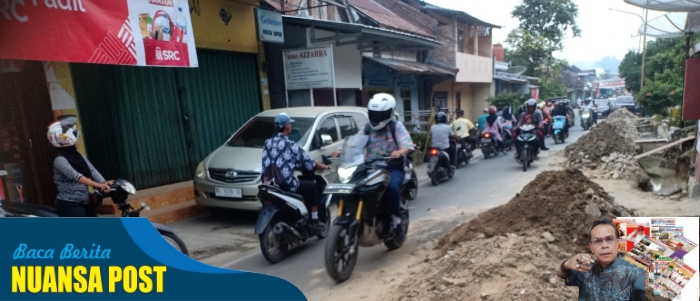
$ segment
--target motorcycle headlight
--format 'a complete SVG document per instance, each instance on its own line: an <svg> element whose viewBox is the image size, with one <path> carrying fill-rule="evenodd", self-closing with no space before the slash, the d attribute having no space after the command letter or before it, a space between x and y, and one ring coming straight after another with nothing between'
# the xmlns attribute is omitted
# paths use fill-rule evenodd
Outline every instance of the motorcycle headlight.
<svg viewBox="0 0 700 301"><path fill-rule="evenodd" d="M350 180L352 175L355 171L357 169L357 165L352 167L346 168L341 168L343 167L338 168L338 176L341 183L348 183Z"/></svg>
<svg viewBox="0 0 700 301"><path fill-rule="evenodd" d="M204 166L202 161L197 167L195 173L196 177L199 178L204 178L205 176L205 171Z"/></svg>
<svg viewBox="0 0 700 301"><path fill-rule="evenodd" d="M582 115L583 118L587 118L590 117L590 114L587 113Z"/></svg>

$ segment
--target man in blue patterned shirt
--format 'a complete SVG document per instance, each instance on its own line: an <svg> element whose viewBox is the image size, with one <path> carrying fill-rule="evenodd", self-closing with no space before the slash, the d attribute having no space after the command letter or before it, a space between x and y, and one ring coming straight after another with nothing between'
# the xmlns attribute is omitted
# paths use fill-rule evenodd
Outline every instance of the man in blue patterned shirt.
<svg viewBox="0 0 700 301"><path fill-rule="evenodd" d="M329 169L329 166L314 161L304 150L301 146L288 138L291 131L294 120L289 117L286 113L280 113L274 120L277 136L266 140L263 148L262 165L264 171L272 164L276 165L281 174L284 179L286 185L280 186L287 186L290 192L294 192L300 194L304 199L305 204L310 207L311 215L311 227L318 229L323 229L324 224L318 220L318 202L317 189L314 182L300 181L294 176L295 167L311 171L318 169L322 170Z"/></svg>
<svg viewBox="0 0 700 301"><path fill-rule="evenodd" d="M589 254L578 254L564 261L557 272L558 277L565 279L565 286L579 286L579 300L598 301L646 300L646 275L644 270L626 261L616 252L619 238L618 232L610 220L606 218L594 222L589 230L590 248L598 261L593 260Z"/></svg>

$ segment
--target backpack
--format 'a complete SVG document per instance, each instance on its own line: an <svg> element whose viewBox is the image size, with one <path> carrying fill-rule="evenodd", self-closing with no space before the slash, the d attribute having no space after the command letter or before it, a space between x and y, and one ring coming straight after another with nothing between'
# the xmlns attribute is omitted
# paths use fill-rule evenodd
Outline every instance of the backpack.
<svg viewBox="0 0 700 301"><path fill-rule="evenodd" d="M404 159L396 159L388 160L387 162L387 166L390 167L394 168L403 169L409 163L406 161L406 157L402 158ZM389 123L388 125L393 139L397 147L399 146L395 133L396 125L396 121L392 119ZM365 126L364 131L367 135L369 135L371 128L370 124L368 122ZM369 144L369 139L368 142Z"/></svg>
<svg viewBox="0 0 700 301"><path fill-rule="evenodd" d="M291 191L291 186L287 182L284 177L280 169L276 164L277 158L274 158L270 164L263 170L261 177L263 184L270 186L276 187L282 190L287 191ZM280 155L287 150L289 143L279 154Z"/></svg>

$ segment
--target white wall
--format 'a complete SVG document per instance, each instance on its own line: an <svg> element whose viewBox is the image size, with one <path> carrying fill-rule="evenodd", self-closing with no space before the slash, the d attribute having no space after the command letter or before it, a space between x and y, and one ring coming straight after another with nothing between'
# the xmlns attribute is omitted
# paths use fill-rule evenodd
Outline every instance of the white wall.
<svg viewBox="0 0 700 301"><path fill-rule="evenodd" d="M456 66L459 70L459 71L456 77L456 82L485 83L491 83L493 80L493 58L477 56L458 52L457 54L457 61Z"/></svg>
<svg viewBox="0 0 700 301"><path fill-rule="evenodd" d="M362 55L355 44L344 46L335 46L335 41L327 41L319 43L311 43L310 39L307 43L308 47L312 47L333 45L333 54L336 88L347 88L362 89ZM336 33L315 29L315 37L318 38L328 37L333 35ZM309 39L311 29L307 29L309 32Z"/></svg>

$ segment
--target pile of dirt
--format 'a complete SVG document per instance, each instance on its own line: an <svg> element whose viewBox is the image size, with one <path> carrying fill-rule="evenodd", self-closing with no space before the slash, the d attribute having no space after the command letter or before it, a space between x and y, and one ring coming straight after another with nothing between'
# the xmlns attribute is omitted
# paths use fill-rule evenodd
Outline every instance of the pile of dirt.
<svg viewBox="0 0 700 301"><path fill-rule="evenodd" d="M570 169L557 171L546 171L541 173L527 185L508 203L483 213L467 223L461 225L440 240L436 247L445 250L452 248L465 241L469 241L482 235L486 238L497 236L506 236L510 233L521 235L533 235L537 237L542 237L550 243L557 245L564 250L572 252L583 250L588 246L587 231L593 221L605 217L612 219L618 216L630 216L631 211L614 203L614 199L597 184L588 179L580 170Z"/></svg>
<svg viewBox="0 0 700 301"><path fill-rule="evenodd" d="M598 125L590 129L588 133L579 138L576 142L569 145L564 149L569 162L578 163L585 163L587 161L598 161L601 157L608 156L615 152L627 155L631 155L635 154L636 148L634 140L625 136L620 129L625 127L625 123L617 122L608 122L609 121L598 122Z"/></svg>
<svg viewBox="0 0 700 301"><path fill-rule="evenodd" d="M605 217L612 219L618 216L634 216L630 210L615 204L614 200L599 185L589 180L580 170L568 169L567 170L542 172L508 203L485 212L442 237L435 245L438 255L436 259L425 259L431 263L425 269L409 278L398 287L399 294L389 294L394 301L430 300L573 300L578 294L577 287L564 287L563 280L556 277L556 270L563 260L577 253L585 252L588 246L587 231L593 221Z"/></svg>
<svg viewBox="0 0 700 301"><path fill-rule="evenodd" d="M600 172L601 178L606 179L610 178L615 179L626 179L631 181L637 187L645 191L650 189L650 176L634 157L631 155L626 155L615 152L607 156L601 157L599 162L589 162L584 166L590 169L594 169ZM575 163L572 167L576 167ZM593 176L590 178L594 178L597 176Z"/></svg>

